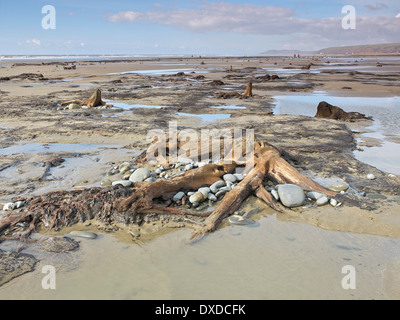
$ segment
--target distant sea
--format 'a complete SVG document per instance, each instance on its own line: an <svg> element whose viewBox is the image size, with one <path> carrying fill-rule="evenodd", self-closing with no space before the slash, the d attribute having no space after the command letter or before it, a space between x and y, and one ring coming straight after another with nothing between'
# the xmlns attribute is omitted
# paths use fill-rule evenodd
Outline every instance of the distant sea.
<svg viewBox="0 0 400 320"><path fill-rule="evenodd" d="M155 54L139 54L135 55L0 55L0 62L38 61L96 61L129 60L142 60L164 58L180 58L203 57L217 57L220 55L192 55L188 54L184 55L164 54L165 55Z"/></svg>

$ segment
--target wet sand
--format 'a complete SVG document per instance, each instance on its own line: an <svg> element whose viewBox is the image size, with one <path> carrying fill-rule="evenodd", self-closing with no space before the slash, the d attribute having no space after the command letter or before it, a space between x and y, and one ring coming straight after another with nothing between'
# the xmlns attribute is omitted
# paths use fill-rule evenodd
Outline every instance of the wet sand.
<svg viewBox="0 0 400 320"><path fill-rule="evenodd" d="M340 207L296 208L275 216L280 221L286 223L300 223L306 231L309 224L328 230L396 238L400 238L399 198L400 194L400 179L398 175L383 171L357 160L353 152L360 148L359 141L363 139L362 133L374 123L368 121L352 124L297 115L273 115L275 95L312 94L321 90L333 96L378 98L400 96L399 82L400 60L385 57L371 58L360 57L340 58L325 57L296 59L276 57L181 59L160 59L145 61L93 62L76 62L76 70L63 70L61 65L35 62L24 65L8 63L0 65L2 77L11 77L27 73L41 74L30 79L14 79L0 81L1 98L0 105L0 150L26 144L37 147L28 153L2 151L0 155L0 202L5 203L17 196L39 195L56 190L65 190L81 187L99 186L105 172L114 164L132 160L139 151L148 147L145 136L153 128L168 130L169 121L177 121L179 129L225 128L230 129L254 129L256 136L266 140L283 151L285 157L299 170L327 187L337 181L346 181L356 192ZM59 110L59 103L73 99L87 98L98 88L108 103L124 103L124 109L99 109ZM235 91L243 93L249 81L253 82L254 97L247 99L217 99L214 93ZM44 182L38 179L43 173L43 163L54 157L68 159L62 168L55 168ZM85 149L75 150L73 145L57 151L43 153L42 144L72 144L87 145ZM149 229L147 241L161 236L165 231L154 222ZM243 208L246 212L261 205L255 198L249 198ZM210 121L203 121L195 114L212 116L227 115L231 117ZM276 215L272 210L263 208L259 217ZM261 78L267 74L278 75L280 79L268 80ZM368 173L373 173L377 179L369 181L365 178ZM310 62L314 63L310 70L300 69ZM378 194L385 197L377 199L363 195ZM391 261L391 271L397 268L399 262ZM103 149L92 149L92 145L103 145ZM398 142L398 138L394 132L391 140ZM384 66L377 68L377 61ZM146 108L139 105L159 107ZM130 110L129 105L137 105ZM242 107L230 109L229 106Z"/></svg>

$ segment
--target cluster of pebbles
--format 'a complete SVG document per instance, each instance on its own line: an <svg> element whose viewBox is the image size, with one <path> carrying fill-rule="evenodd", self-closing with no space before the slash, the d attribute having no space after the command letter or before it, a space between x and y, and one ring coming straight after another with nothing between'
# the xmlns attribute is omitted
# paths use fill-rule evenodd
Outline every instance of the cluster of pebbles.
<svg viewBox="0 0 400 320"><path fill-rule="evenodd" d="M121 185L125 187L132 187L138 182L151 182L168 179L188 171L205 165L212 162L195 162L189 159L184 159L168 167L159 165L150 170L146 168L134 168L134 166L127 162L114 166L105 173L106 177L101 183L102 186L112 186ZM212 206L219 201L241 181L245 178L245 174L236 173L223 175L222 179L209 186L202 187L196 190L183 190L175 194L169 202L168 205L172 204L189 208L196 208L199 210ZM274 198L288 208L293 208L302 206L309 207L321 206L329 204L334 207L338 207L342 204L335 199L327 197L325 194L317 192L307 192L298 186L289 184L269 186L268 190ZM343 182L332 185L327 189L340 193L344 193L350 188L348 184Z"/></svg>
<svg viewBox="0 0 400 320"><path fill-rule="evenodd" d="M101 182L101 186L105 187L112 186L121 185L125 187L132 187L139 182L154 182L160 180L165 180L184 173L188 171L205 165L212 162L195 162L189 159L183 159L168 168L162 165L157 166L151 171L146 168L136 168L128 162L125 162L113 167L105 173L105 177ZM218 181L209 187L203 187L196 190L181 191L172 197L172 203L189 207L196 208L208 201L209 206L222 199L226 193L233 189L246 176L235 172L235 174L227 174L223 176L223 180Z"/></svg>

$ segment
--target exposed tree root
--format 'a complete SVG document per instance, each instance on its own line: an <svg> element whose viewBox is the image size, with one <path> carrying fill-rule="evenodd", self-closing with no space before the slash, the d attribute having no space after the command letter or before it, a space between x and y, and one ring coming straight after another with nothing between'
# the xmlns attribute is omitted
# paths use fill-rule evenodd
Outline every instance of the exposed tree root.
<svg viewBox="0 0 400 320"><path fill-rule="evenodd" d="M327 189L303 175L282 158L279 151L274 147L264 142L256 143L253 155L255 165L247 168L248 174L235 188L228 192L212 213L195 212L164 206L156 202L160 199L165 200L171 199L178 191L197 189L203 186L209 186L221 179L226 173L233 173L237 167L245 164L233 161L220 164L208 164L170 179L149 183L145 182L137 183L133 189L118 186L106 188L92 188L81 190L53 192L27 201L27 206L21 212L10 214L0 220L0 233L4 234L19 222L29 222L29 229L22 235L27 238L38 224L42 222L45 227L57 229L93 219L108 223L115 222L125 224L140 224L143 220L142 214L162 214L207 217L203 224L197 225L190 241L195 241L216 229L223 219L231 215L239 209L244 200L252 194L259 198L276 211L282 211L280 206L265 188L263 183L267 178L279 183L289 183L299 185L305 190L321 192L333 197L337 194ZM145 161L144 156L141 161Z"/></svg>

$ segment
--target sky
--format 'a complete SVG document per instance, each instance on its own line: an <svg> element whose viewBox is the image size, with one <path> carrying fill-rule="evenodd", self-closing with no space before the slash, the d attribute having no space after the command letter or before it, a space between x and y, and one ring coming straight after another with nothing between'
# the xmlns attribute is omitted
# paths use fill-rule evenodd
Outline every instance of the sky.
<svg viewBox="0 0 400 320"><path fill-rule="evenodd" d="M116 0L112 1L100 0L94 1L90 0L0 0L0 55L19 54L57 55L70 54L187 54L232 55L255 55L270 50L293 50L312 51L335 46L389 43L400 42L400 0L343 0L337 1L291 0L272 1L252 0L243 1L235 0L212 1L208 0ZM50 11L41 12L45 6L52 6L56 12L53 16ZM354 8L354 13L346 10L342 11L348 4ZM350 23L356 21L352 28L344 27Z"/></svg>

